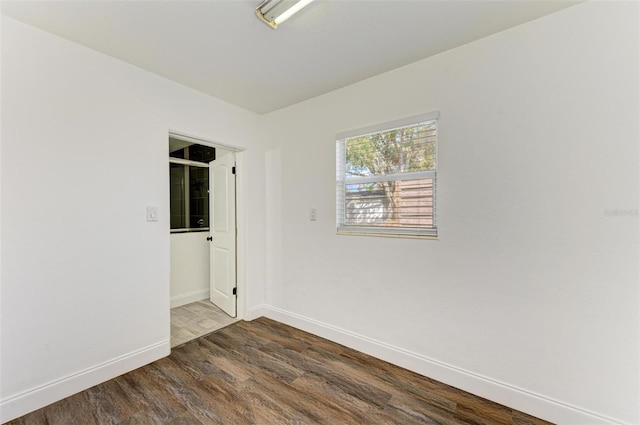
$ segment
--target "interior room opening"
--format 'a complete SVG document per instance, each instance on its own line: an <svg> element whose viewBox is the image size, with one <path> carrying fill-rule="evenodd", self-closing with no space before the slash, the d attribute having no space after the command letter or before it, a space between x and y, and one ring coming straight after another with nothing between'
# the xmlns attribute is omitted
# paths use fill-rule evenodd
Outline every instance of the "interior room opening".
<svg viewBox="0 0 640 425"><path fill-rule="evenodd" d="M175 347L203 335L216 331L236 321L236 284L235 173L235 151L204 141L170 133L169 141L171 274L170 278L171 314L171 346Z"/></svg>

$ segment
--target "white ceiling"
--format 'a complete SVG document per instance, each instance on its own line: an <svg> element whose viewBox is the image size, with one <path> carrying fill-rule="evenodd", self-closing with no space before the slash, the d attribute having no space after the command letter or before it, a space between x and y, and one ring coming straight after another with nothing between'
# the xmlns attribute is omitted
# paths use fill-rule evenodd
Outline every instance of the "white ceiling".
<svg viewBox="0 0 640 425"><path fill-rule="evenodd" d="M205 1L114 1L76 0L72 1L2 1L2 13L181 83L257 113L267 113L436 54L551 13L572 5L578 1L510 0L493 1L427 0L402 1L398 0L317 0L275 31L254 16L259 0Z"/></svg>

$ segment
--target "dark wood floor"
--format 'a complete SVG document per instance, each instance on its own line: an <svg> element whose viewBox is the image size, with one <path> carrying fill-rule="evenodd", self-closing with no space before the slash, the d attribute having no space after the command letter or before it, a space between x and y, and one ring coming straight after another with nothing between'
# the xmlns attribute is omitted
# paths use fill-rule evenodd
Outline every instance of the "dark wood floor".
<svg viewBox="0 0 640 425"><path fill-rule="evenodd" d="M264 318L249 322L240 322L174 349L171 356L75 395L11 422L11 424L112 424L116 425L151 424L223 424L227 425L246 424L487 424L540 425L548 423L435 381L331 342Z"/></svg>

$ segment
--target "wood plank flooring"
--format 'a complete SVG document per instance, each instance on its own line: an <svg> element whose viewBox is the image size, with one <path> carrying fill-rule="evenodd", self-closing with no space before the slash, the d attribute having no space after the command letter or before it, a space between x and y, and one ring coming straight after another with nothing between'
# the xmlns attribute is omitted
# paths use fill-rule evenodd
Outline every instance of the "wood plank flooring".
<svg viewBox="0 0 640 425"><path fill-rule="evenodd" d="M12 425L104 424L115 425L151 424L190 425L222 424L229 425L254 424L418 424L541 425L549 423L483 399L334 343L265 318L250 322L238 322L219 331L188 343L173 350L170 356L68 398L13 421Z"/></svg>
<svg viewBox="0 0 640 425"><path fill-rule="evenodd" d="M218 330L222 328L238 321L238 319L230 317L223 311L208 300L202 300L171 309L171 347L175 347L202 336Z"/></svg>

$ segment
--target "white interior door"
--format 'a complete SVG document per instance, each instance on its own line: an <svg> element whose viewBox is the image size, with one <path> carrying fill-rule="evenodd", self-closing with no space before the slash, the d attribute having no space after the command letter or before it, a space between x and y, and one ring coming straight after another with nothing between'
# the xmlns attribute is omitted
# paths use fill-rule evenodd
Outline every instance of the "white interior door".
<svg viewBox="0 0 640 425"><path fill-rule="evenodd" d="M210 163L210 229L211 245L210 254L211 258L210 289L210 298L212 302L232 317L236 317L236 198L234 169L235 165L235 153L231 152L223 155Z"/></svg>

